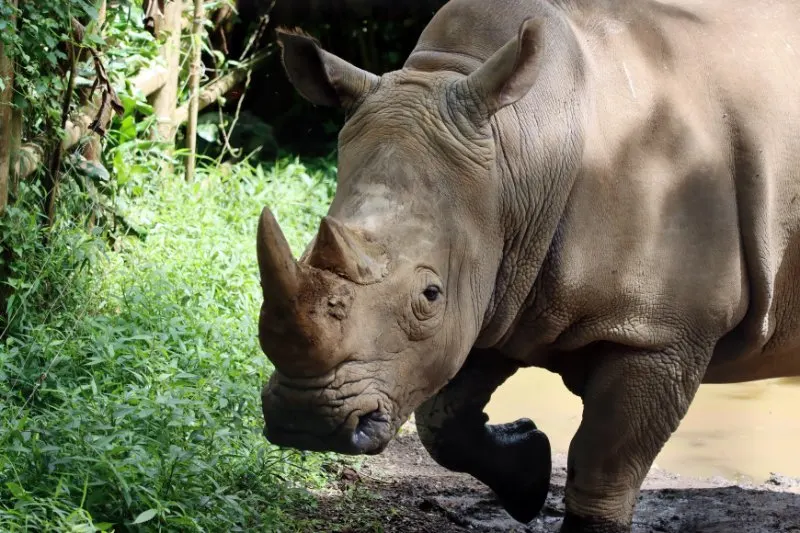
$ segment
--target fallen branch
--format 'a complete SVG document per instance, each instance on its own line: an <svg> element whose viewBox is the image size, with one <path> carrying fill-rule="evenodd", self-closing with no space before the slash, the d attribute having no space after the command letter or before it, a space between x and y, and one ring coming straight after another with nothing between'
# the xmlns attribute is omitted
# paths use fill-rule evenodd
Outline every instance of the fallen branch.
<svg viewBox="0 0 800 533"><path fill-rule="evenodd" d="M202 110L218 100L221 97L226 94L238 84L246 80L248 71L255 69L271 54L272 49L265 49L256 54L244 64L234 70L223 76L215 79L202 88L198 97L198 110ZM185 103L176 110L174 121L175 126L181 125L187 121L189 116L189 103Z"/></svg>
<svg viewBox="0 0 800 533"><path fill-rule="evenodd" d="M168 72L166 68L161 65L141 71L130 80L130 85L137 91L141 92L144 97L148 97L160 89L166 84Z"/></svg>
<svg viewBox="0 0 800 533"><path fill-rule="evenodd" d="M14 155L12 161L11 174L17 182L25 179L35 172L43 164L44 158L44 150L38 145L31 143L25 143Z"/></svg>
<svg viewBox="0 0 800 533"><path fill-rule="evenodd" d="M98 117L98 107L95 102L84 107L74 114L72 119L67 120L60 146L62 151L67 151L79 143L81 139L92 132L92 124ZM16 182L26 179L40 167L44 160L44 149L34 143L24 143L12 156L11 175ZM160 65L140 72L131 81L131 85L135 91L141 92L144 97L149 96L162 87L166 80L166 69Z"/></svg>

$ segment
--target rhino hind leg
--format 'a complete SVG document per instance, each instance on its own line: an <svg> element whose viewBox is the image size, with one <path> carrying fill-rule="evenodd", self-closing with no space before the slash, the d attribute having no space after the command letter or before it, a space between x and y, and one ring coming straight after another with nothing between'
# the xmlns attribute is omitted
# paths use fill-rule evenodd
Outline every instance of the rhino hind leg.
<svg viewBox="0 0 800 533"><path fill-rule="evenodd" d="M509 514L517 521L527 523L539 513L547 498L551 469L551 451L549 441L530 419L522 419L506 424L490 425L486 423L488 419L483 410L494 390L519 368L497 354L478 352L470 355L467 362L454 379L435 396L416 410L415 415L420 440L436 462L448 469L469 474L489 487Z"/></svg>

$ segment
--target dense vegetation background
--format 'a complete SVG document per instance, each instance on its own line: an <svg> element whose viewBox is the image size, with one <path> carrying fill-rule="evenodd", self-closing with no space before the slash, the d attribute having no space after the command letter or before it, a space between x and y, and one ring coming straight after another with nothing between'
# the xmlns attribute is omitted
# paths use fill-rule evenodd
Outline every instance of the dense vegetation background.
<svg viewBox="0 0 800 533"><path fill-rule="evenodd" d="M315 9L315 2L247 2L205 1L207 20L203 33L204 81L223 76L253 54L266 51L266 59L231 91L201 113L198 132L201 160L192 181L183 180L185 130L179 129L176 144L152 135L157 126L151 103L131 85L132 77L159 62L162 43L148 31L140 2L119 0L0 0L0 54L15 61L15 79L0 72L0 93L12 94L0 131L9 128L8 116L20 121L16 150L34 155L32 163L13 153L8 205L0 216L0 531L309 531L320 527L300 521L292 511L315 503L302 488L323 485L341 458L279 450L262 438L259 390L272 368L257 346L256 327L260 294L254 251L255 222L264 203L277 213L296 254L309 241L335 190L335 133L341 118L337 110L318 110L298 98L282 74L270 31L276 24L299 25L319 36L328 48L361 66L380 72L399 66L438 2L342 2L338 13ZM108 110L105 136L85 131L76 146L64 152L65 118L86 104L90 87L104 75L118 98L118 109ZM190 38L181 39L179 101L186 103ZM191 7L187 1L184 16L191 26ZM26 163L34 170L19 178Z"/></svg>

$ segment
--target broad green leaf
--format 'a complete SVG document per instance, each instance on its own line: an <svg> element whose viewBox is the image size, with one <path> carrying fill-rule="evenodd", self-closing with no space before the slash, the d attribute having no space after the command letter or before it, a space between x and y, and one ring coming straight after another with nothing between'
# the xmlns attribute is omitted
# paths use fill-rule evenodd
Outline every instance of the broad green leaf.
<svg viewBox="0 0 800 533"><path fill-rule="evenodd" d="M148 509L138 515L136 519L130 524L134 525L144 523L149 521L153 519L157 515L158 511L155 509Z"/></svg>

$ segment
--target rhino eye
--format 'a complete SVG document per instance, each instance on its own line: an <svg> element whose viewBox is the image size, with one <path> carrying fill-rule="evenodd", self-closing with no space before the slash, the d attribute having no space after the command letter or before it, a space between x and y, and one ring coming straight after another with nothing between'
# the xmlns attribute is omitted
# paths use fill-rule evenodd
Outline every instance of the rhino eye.
<svg viewBox="0 0 800 533"><path fill-rule="evenodd" d="M408 286L411 290L410 297L411 310L416 321L427 323L427 328L433 327L437 321L430 321L437 318L441 319L444 309L445 294L441 288L442 284L441 280L434 272L426 268L422 267L417 271L419 285L415 284Z"/></svg>
<svg viewBox="0 0 800 533"><path fill-rule="evenodd" d="M422 293L429 302L433 302L437 300L440 294L440 289L434 285L429 285Z"/></svg>

